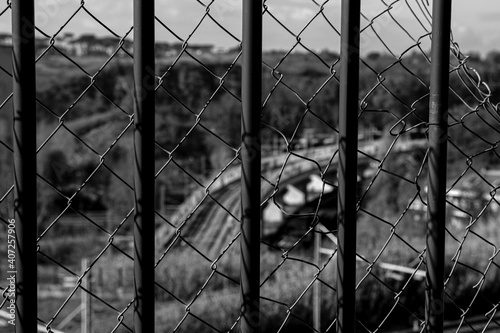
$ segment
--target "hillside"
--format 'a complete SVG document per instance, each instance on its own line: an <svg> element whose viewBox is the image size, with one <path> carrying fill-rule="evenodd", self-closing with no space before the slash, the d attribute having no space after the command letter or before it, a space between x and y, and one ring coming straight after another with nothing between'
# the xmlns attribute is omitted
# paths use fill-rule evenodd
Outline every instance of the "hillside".
<svg viewBox="0 0 500 333"><path fill-rule="evenodd" d="M8 95L12 89L12 83L11 78L3 70L11 71L11 66L12 62L11 57L11 48L1 47L0 48L0 100L4 100Z"/></svg>
<svg viewBox="0 0 500 333"><path fill-rule="evenodd" d="M4 47L0 47L0 105L2 105L7 97L9 96L12 91L12 79L6 72L6 71L10 73L12 68L11 49ZM12 110L11 103L9 100L0 110L0 140L10 142L10 136L7 130L11 125L12 118L11 114ZM0 151L0 156L3 156L3 152Z"/></svg>
<svg viewBox="0 0 500 333"><path fill-rule="evenodd" d="M6 74L4 70L11 71L11 56L9 48L0 47L0 104L1 106L12 91L12 78ZM12 171L11 152L2 144L0 144L0 173L3 177L0 181L0 196L2 196L12 184ZM0 142L12 146L11 132L10 130L12 127L12 106L11 102L7 102L0 110ZM3 217L12 216L12 214L8 211L12 206L11 197L7 199L7 204L0 206L0 212Z"/></svg>
<svg viewBox="0 0 500 333"><path fill-rule="evenodd" d="M102 56L72 57L71 61L50 50L37 64L37 97L42 104L37 104L38 144L42 143L59 124L59 117L64 115L64 124L71 132L61 128L38 155L40 173L62 192L69 195L75 192L99 162L99 154L104 153L127 126L133 113L133 72L131 59L127 56L113 58L103 69L99 69L108 59ZM217 58L213 56L201 57L199 63L185 55L171 68L174 59L166 58L158 59L156 74L162 76L163 84L156 94L156 141L162 148L156 150L157 170L170 158L169 151L184 170L178 168L171 164L158 176L158 182L170 190L163 203L176 204L197 185L187 174L203 179L216 170L221 170L233 157L240 140L241 88L241 58L231 66L236 54L226 54ZM289 143L292 147L309 133L334 137L338 121L339 72L338 55L326 52L319 55L292 53L285 56L284 52L274 51L263 55L263 98L267 101L261 118L268 126L263 128L261 139L264 145L284 148ZM422 134L420 124L426 121L428 110L429 63L422 54L408 54L398 65L390 55L378 54L369 55L360 67L360 95L363 99L364 110L359 118L360 129L375 129L385 133L399 119L406 119L406 129L416 126L407 136ZM114 194L116 178L103 170L75 200L84 209L96 209L125 212L130 204L130 195ZM485 123L472 116L463 121L472 131L461 131L457 125L450 129L450 137L461 146L462 151L487 151L474 161L487 164L494 160L487 144L474 139L473 132L484 133L488 140L494 140L494 134ZM131 170L126 167L132 160L131 132L127 131L106 157L107 166L128 182L132 180ZM463 104L478 105L477 100L455 74L451 78L452 87L463 101L454 95L450 97L451 114L459 118L466 110ZM491 56L485 59L472 57L469 64L490 79L500 76L500 58ZM49 200L53 190L43 184L39 190L47 195L40 202L40 210L47 212L59 211L64 205L57 195ZM11 77L0 71L0 98L5 98L11 91ZM9 129L12 108L7 104L0 112L0 122ZM7 69L11 62L8 49L1 49L0 66ZM449 152L450 162L463 159L462 153L455 149ZM498 80L490 80L493 93L498 92ZM487 123L496 124L490 115ZM63 167L54 169L54 163ZM2 167L10 168L6 161ZM452 173L461 171L457 167Z"/></svg>

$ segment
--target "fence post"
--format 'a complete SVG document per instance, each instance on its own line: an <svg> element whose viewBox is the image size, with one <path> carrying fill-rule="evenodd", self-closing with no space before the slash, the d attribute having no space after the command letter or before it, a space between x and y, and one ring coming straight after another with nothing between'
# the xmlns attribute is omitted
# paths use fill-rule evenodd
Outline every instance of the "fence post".
<svg viewBox="0 0 500 333"><path fill-rule="evenodd" d="M426 281L426 333L442 332L444 307L443 299L445 239L447 160L447 133L449 73L450 39L451 9L451 0L434 0L433 7L431 69L429 119L429 147L428 206L427 245L426 262L427 266Z"/></svg>
<svg viewBox="0 0 500 333"><path fill-rule="evenodd" d="M82 281L81 302L81 333L92 333L92 313L91 298L89 293L92 292L92 284L91 280L92 278L91 271L89 271ZM85 272L89 265L89 258L83 258L81 264L81 268L82 274Z"/></svg>
<svg viewBox="0 0 500 333"><path fill-rule="evenodd" d="M135 103L134 124L134 153L135 157L134 176L135 209L134 216L134 285L135 291L134 314L134 332L139 333L154 332L155 309L154 298L154 232L155 228L154 199L155 163L154 159L155 103L155 45L154 26L155 22L154 1L134 0L134 98Z"/></svg>
<svg viewBox="0 0 500 333"><path fill-rule="evenodd" d="M357 144L358 118L359 66L360 16L360 0L342 0L341 42L341 64L339 124L340 135L339 146L338 187L338 225L337 288L337 333L355 333L355 294L356 272L356 215L357 193Z"/></svg>
<svg viewBox="0 0 500 333"><path fill-rule="evenodd" d="M243 57L242 80L242 144L241 153L242 167L241 190L242 213L241 222L241 300L241 333L260 332L260 304L259 297L260 275L260 215L261 161L260 124L262 101L262 1L243 0Z"/></svg>
<svg viewBox="0 0 500 333"><path fill-rule="evenodd" d="M13 72L13 99L14 117L13 121L14 133L13 147L14 151L14 216L16 228L17 253L16 266L12 271L17 270L16 277L16 333L36 332L37 328L37 226L36 213L37 209L36 186L36 87L34 32L34 2L30 0L14 0L12 4Z"/></svg>

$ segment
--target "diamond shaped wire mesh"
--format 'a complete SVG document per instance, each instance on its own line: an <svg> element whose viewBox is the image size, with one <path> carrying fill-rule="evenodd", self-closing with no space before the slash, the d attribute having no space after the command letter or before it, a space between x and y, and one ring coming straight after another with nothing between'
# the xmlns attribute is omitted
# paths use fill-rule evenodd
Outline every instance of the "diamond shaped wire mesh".
<svg viewBox="0 0 500 333"><path fill-rule="evenodd" d="M73 9L56 31L46 32L41 23L37 30L37 127L38 197L39 308L38 322L47 330L79 331L82 298L90 299L93 326L104 332L132 332L133 279L132 272L133 156L133 101L131 27L117 32L88 1L67 3ZM157 12L155 27L176 41L168 51L157 50L156 83L156 182L158 201L156 213L156 325L159 331L236 331L239 324L240 190L241 36L226 21L242 10L236 0L190 1L193 7L181 26L168 21L167 13ZM261 331L284 332L296 329L329 332L336 330L336 214L339 65L339 55L329 50L338 48L340 41L340 3L333 1L297 0L298 12L287 12L289 7L275 0L264 0L263 5L264 45L270 48L279 37L288 47L264 54L262 68L264 79L262 110L262 159ZM427 143L430 61L430 7L426 1L380 1L361 8L361 50L377 49L383 52L365 52L359 65L361 74L359 120L364 125L359 132L357 278L358 327L360 331L424 331L424 294L427 175ZM460 52L459 41L452 40L450 66L449 164L454 166L447 180L446 296L445 319L449 329L481 331L497 325L498 236L494 226L499 207L495 175L487 168L498 165L499 117L492 90L473 67L476 61ZM85 19L110 37L94 59L78 55L88 51L77 46L70 52L64 38L65 32ZM7 220L11 213L12 183L2 181L0 191L1 234L7 234ZM218 38L230 41L236 47L217 54L204 52L199 43L215 43ZM11 137L0 137L1 160L12 160ZM0 114L10 114L10 89L2 89ZM320 290L321 326L314 327L315 291ZM325 51L311 46L319 35L325 40ZM65 77L50 77L54 67L63 68ZM3 280L1 309L5 309L8 300ZM290 24L290 16L301 14L301 25ZM0 12L0 21L10 14L9 2ZM318 237L323 245L319 257L313 253ZM1 63L0 75L11 76L9 66ZM214 40L204 40L203 30L213 31ZM181 12L185 3L170 4ZM11 180L11 168L1 171Z"/></svg>
<svg viewBox="0 0 500 333"><path fill-rule="evenodd" d="M130 137L133 111L127 96L119 96L120 92L106 85L106 77L119 76L125 87L131 87L131 74L125 72L124 66L131 63L130 45L126 40L132 29L120 36L103 23L82 1L55 34L50 35L38 28L41 37L37 66L38 72L49 71L53 65L64 67L71 79L57 87L67 94L58 101L53 97L54 91L38 90L39 118L53 117L40 125L37 156L43 171L39 175L39 190L54 204L40 207L38 248L39 258L48 276L60 280L65 288L57 290L62 295L52 300L50 291L42 298L39 320L48 330L52 328L78 329L75 320L67 324L68 319L81 308L81 300L86 297L92 305L92 311L102 315L92 317L95 326L102 325L106 331L131 331L131 321L127 316L131 304L120 295L120 289L129 288L132 284L129 277L122 272L132 266L130 248L127 244L128 240L133 190L131 184L132 176L124 165L132 163L130 148L132 144ZM107 41L106 56L93 60L68 55L62 38L65 27L83 16L88 18L112 35ZM103 195L108 184L115 187L115 197L108 198L104 207L92 207ZM108 287L90 288L92 284L103 284L105 279ZM87 258L81 265L71 257ZM118 294L110 291L111 284L118 288ZM70 235L62 240L58 239L61 233ZM66 148L69 142L74 143L71 150ZM124 204L130 207L123 210ZM106 212L98 214L93 211ZM95 110L94 105L101 107ZM131 291L121 291L126 294Z"/></svg>

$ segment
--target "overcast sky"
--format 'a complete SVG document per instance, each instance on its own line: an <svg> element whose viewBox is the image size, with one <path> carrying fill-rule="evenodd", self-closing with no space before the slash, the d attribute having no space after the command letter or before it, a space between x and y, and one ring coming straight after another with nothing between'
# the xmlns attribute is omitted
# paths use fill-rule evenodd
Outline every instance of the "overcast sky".
<svg viewBox="0 0 500 333"><path fill-rule="evenodd" d="M220 46L235 46L241 37L241 0L215 0L210 9L210 13L229 33L223 31L209 18L202 19L207 10L197 0L156 0L156 15L181 39L187 39L201 20L200 25L190 38L190 42L214 44ZM362 24L365 28L373 18L378 16L363 34L361 47L364 52L385 50L385 46L380 42L371 28L372 26L390 50L397 54L412 46L418 38L425 34L429 26L422 9L428 0L385 0L386 4L394 3L390 11L403 28L397 25L385 11L387 7L382 0L362 0L363 12L367 19L362 19ZM500 23L500 0L453 0L453 30L455 39L463 51L474 51L484 54L493 49L500 49L500 35L497 31ZM319 7L311 0L266 0L269 11L294 34L298 34L319 11ZM85 8L117 34L123 36L132 26L132 0L86 0ZM37 6L36 22L38 27L48 34L53 36L78 8L81 0L36 0ZM318 16L301 35L301 40L306 46L315 50L326 49L339 50L339 36L322 16ZM269 13L264 15L264 49L290 49L296 41L294 36L283 28ZM110 34L85 11L80 10L63 31L77 34L94 33L101 36ZM340 29L340 0L328 0L324 7L324 14L336 29ZM157 40L176 41L177 37L163 27L157 25ZM0 17L0 31L6 32L10 31L9 11ZM422 40L426 49L426 40ZM419 21L410 10L414 11ZM199 0L206 3L210 0ZM326 0L315 0L321 3Z"/></svg>

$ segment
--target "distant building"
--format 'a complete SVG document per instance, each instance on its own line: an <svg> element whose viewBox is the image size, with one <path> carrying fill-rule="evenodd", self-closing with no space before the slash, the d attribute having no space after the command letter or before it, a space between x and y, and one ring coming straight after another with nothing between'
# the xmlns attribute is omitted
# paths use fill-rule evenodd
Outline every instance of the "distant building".
<svg viewBox="0 0 500 333"><path fill-rule="evenodd" d="M490 194L491 188L477 176L473 175L463 179L463 181L447 191L446 198L448 202L446 206L447 210L447 221L453 226L457 228L462 228L480 215L486 216L489 214L497 214L499 209L498 205L494 204L488 204L491 197ZM417 198L410 207L410 211L413 211L415 220L420 220L425 218L428 207ZM421 196L426 201L428 188L426 186ZM484 169L480 174L487 179L490 175ZM500 174L500 171L493 171L494 174ZM490 182L495 186L494 182Z"/></svg>
<svg viewBox="0 0 500 333"><path fill-rule="evenodd" d="M204 54L210 54L214 52L214 46L210 44L202 44L198 45L189 45L187 49L191 52L193 52L195 55L200 56Z"/></svg>
<svg viewBox="0 0 500 333"><path fill-rule="evenodd" d="M133 54L133 41L127 39L123 40L116 37L99 37L93 34L85 34L77 36L70 32L66 32L56 36L54 42L55 47L70 56L84 57L87 56L110 56L120 47L130 54ZM171 57L176 56L183 50L184 44L179 42L175 43L157 42L155 46L156 50L155 52L157 57ZM217 54L228 52L229 48L216 48L210 44L188 44L186 49L192 54L198 56L208 54L219 53ZM36 38L35 43L36 54L40 54L50 47L50 40L47 38ZM10 34L0 33L0 46L12 47L12 37ZM122 57L125 53L119 53Z"/></svg>
<svg viewBox="0 0 500 333"><path fill-rule="evenodd" d="M212 53L219 54L225 54L230 52L231 48L229 47L222 47L218 46L220 47L214 47L212 51L214 52Z"/></svg>
<svg viewBox="0 0 500 333"><path fill-rule="evenodd" d="M179 42L177 43L158 42L156 45L156 55L159 57L171 57L179 55L184 48L184 44ZM213 45L209 44L188 44L186 48L187 51L192 54L198 56L215 53L216 49Z"/></svg>
<svg viewBox="0 0 500 333"><path fill-rule="evenodd" d="M182 48L182 43L173 43L160 42L156 43L156 56L161 57L172 57L176 56L181 52Z"/></svg>
<svg viewBox="0 0 500 333"><path fill-rule="evenodd" d="M71 42L74 38L74 34L72 33L64 33L61 37L56 39L57 47L62 49L67 50L70 48L71 44Z"/></svg>
<svg viewBox="0 0 500 333"><path fill-rule="evenodd" d="M111 55L115 51L118 46L118 41L114 38L114 47L110 45L110 38L99 38L94 35L90 34L84 34L79 37L68 42L68 47L67 51L71 54L78 56L105 55Z"/></svg>
<svg viewBox="0 0 500 333"><path fill-rule="evenodd" d="M3 46L12 46L12 36L10 34L0 33L0 45Z"/></svg>

